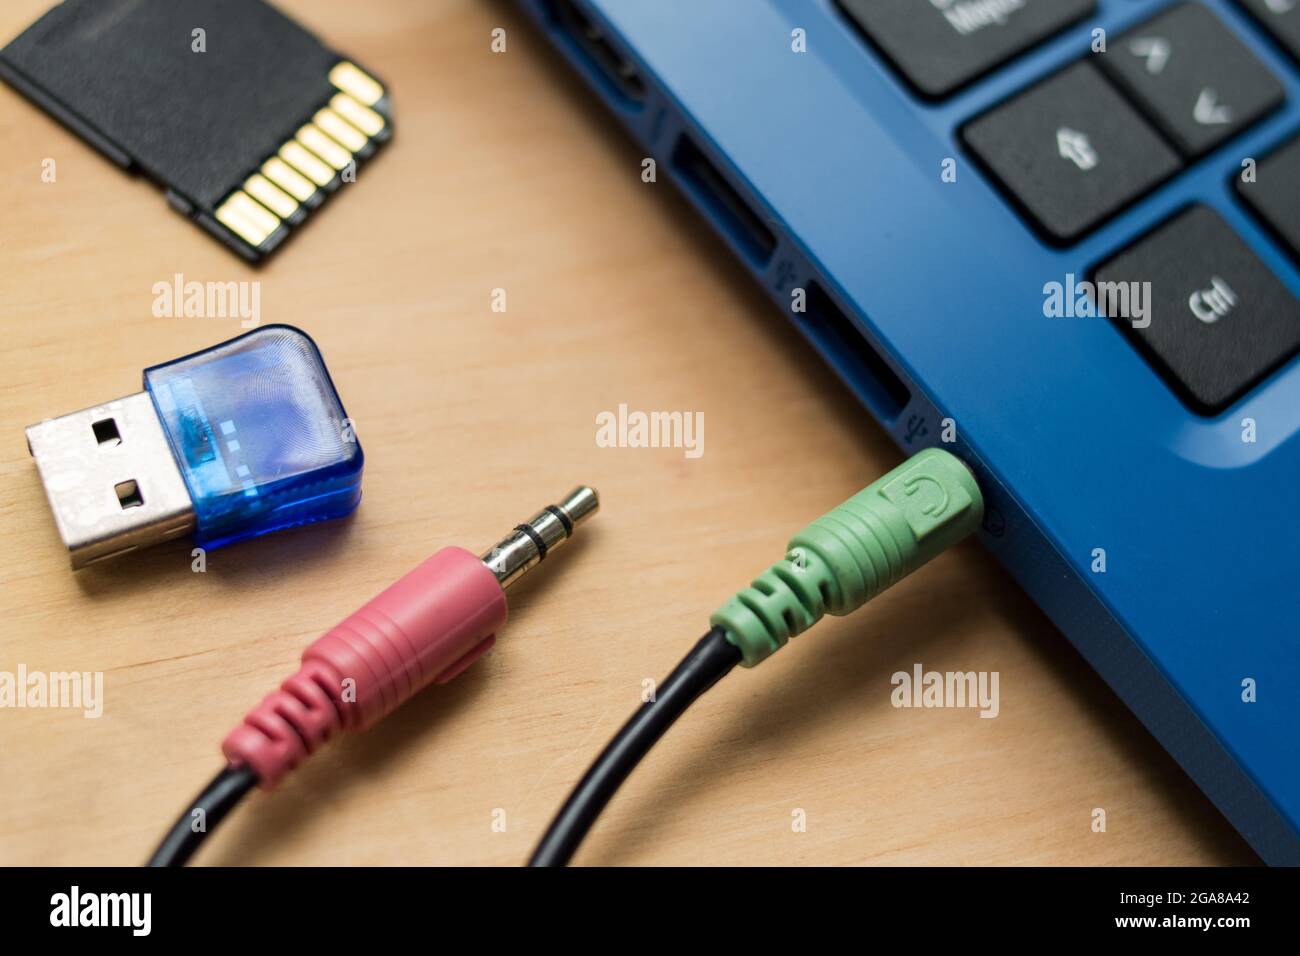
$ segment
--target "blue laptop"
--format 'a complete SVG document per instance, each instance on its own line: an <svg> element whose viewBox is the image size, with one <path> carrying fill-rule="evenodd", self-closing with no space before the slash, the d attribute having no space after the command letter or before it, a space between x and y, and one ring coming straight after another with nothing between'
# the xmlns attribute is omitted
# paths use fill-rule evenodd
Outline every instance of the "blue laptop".
<svg viewBox="0 0 1300 956"><path fill-rule="evenodd" d="M907 453L943 442L975 467L989 502L982 540L1267 863L1300 865L1300 153L1300 0L520 0L613 114L718 231L774 300Z"/></svg>

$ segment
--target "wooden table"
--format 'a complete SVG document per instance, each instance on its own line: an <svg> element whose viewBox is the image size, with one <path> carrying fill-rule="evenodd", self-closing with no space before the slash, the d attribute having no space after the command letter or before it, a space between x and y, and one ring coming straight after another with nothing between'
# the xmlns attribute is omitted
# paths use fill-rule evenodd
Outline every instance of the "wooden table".
<svg viewBox="0 0 1300 956"><path fill-rule="evenodd" d="M384 75L396 91L396 141L262 271L253 271L165 206L161 192L120 172L9 89L0 89L0 303L4 334L0 346L0 670L103 671L106 702L99 720L67 710L0 709L0 863L136 864L218 765L221 736L290 671L307 642L443 544L481 548L579 482L601 490L604 510L569 548L511 592L512 622L493 652L453 684L428 690L376 729L331 744L273 793L250 797L197 857L204 864L520 864L570 787L638 701L644 678L662 678L701 633L712 609L781 552L788 534L901 460L899 453L666 183L642 183L639 153L508 2L283 0L287 10ZM737 671L697 704L628 781L577 858L585 864L1169 864L1254 862L1246 845L1008 577L972 542L948 554L850 619L828 620L757 671ZM300 325L319 342L367 455L364 502L353 518L212 551L198 574L183 542L71 574L22 433L26 424L138 390L142 368L240 334L237 319L153 318L153 285L179 274L194 281L261 281L262 321ZM968 710L893 709L890 675L917 662L934 671L998 670L1002 712L989 721ZM704 412L705 452L597 447L596 415L618 408ZM0 8L0 38L10 38L46 8L48 0L10 0ZM508 53L490 52L491 30L507 29ZM57 182L42 182L44 159L57 160ZM1107 811L1106 833L1091 829L1096 807ZM506 312L492 311L494 289L506 289Z"/></svg>

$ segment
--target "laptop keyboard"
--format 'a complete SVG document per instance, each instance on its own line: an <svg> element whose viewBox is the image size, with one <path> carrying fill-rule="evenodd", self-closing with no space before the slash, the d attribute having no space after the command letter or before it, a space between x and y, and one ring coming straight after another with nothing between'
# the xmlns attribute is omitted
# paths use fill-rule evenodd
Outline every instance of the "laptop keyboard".
<svg viewBox="0 0 1300 956"><path fill-rule="evenodd" d="M1022 52L1096 10L1095 0L988 0L982 4L952 0L840 0L844 10L920 92L931 97L946 96Z"/></svg>
<svg viewBox="0 0 1300 956"><path fill-rule="evenodd" d="M1091 63L1080 61L970 123L964 131L965 141L1017 202L1051 239L1059 243L1072 242L1177 172L1183 166L1179 157Z"/></svg>
<svg viewBox="0 0 1300 956"><path fill-rule="evenodd" d="M1238 0L1255 17L1295 59L1300 61L1300 3L1295 0Z"/></svg>
<svg viewBox="0 0 1300 956"><path fill-rule="evenodd" d="M1259 161L1255 181L1247 183L1238 179L1236 187L1239 195L1278 236L1296 258L1300 261L1300 136Z"/></svg>
<svg viewBox="0 0 1300 956"><path fill-rule="evenodd" d="M1084 56L965 123L960 138L1028 222L1051 244L1068 246L1281 107L1287 98L1281 81L1216 13L1198 2L1178 2L1108 41L1106 53ZM1300 350L1300 302L1245 242L1209 207L1195 206L1175 216L1097 269L1097 282L1151 282L1153 323L1141 329L1116 316L1116 322L1186 404L1201 414L1218 414ZM944 98L1097 11L1096 0L837 0L844 13L922 97ZM1235 176L1238 199L1300 260L1300 135L1258 161L1254 178ZM1300 0L1235 0L1283 50L1300 61Z"/></svg>
<svg viewBox="0 0 1300 956"><path fill-rule="evenodd" d="M1189 159L1196 159L1245 130L1284 102L1283 85L1209 9L1199 5L1178 6L1117 39L1115 55L1098 56L1096 61L1156 127Z"/></svg>
<svg viewBox="0 0 1300 956"><path fill-rule="evenodd" d="M1151 283L1150 322L1142 329L1127 321L1118 322L1152 364L1179 389L1198 412L1222 408L1300 348L1300 303L1221 217L1207 206L1195 206L1179 215L1097 270L1097 283Z"/></svg>

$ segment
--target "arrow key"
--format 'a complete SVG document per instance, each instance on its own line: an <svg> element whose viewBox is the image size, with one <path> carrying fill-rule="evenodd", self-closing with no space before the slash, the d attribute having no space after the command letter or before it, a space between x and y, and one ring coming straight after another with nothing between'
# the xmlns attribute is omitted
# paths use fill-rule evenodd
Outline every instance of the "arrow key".
<svg viewBox="0 0 1300 956"><path fill-rule="evenodd" d="M1106 53L1096 56L1099 63L1186 157L1195 159L1230 139L1280 105L1286 96L1280 82L1209 9L1199 4L1180 4L1115 40Z"/></svg>

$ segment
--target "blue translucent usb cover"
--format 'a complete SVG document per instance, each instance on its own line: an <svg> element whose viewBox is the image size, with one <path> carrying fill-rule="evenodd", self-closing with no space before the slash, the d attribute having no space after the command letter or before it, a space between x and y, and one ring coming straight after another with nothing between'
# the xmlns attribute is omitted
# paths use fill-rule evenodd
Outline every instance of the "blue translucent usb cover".
<svg viewBox="0 0 1300 956"><path fill-rule="evenodd" d="M270 325L197 353L146 369L143 378L191 497L196 517L196 542L209 548L288 527L350 514L360 501L363 454L316 345L304 332L286 325Z"/></svg>

